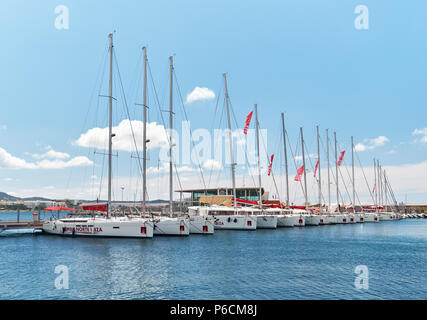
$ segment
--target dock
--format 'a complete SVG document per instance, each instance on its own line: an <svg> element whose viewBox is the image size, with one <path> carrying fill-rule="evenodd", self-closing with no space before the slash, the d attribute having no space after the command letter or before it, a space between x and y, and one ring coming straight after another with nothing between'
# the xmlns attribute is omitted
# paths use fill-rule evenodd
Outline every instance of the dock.
<svg viewBox="0 0 427 320"><path fill-rule="evenodd" d="M31 229L42 230L43 222L44 221L0 221L0 230L22 229Z"/></svg>

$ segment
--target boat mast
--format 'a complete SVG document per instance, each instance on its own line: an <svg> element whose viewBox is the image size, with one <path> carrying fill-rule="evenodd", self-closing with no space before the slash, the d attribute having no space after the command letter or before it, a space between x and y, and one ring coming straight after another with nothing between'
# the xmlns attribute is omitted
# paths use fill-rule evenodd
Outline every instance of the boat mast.
<svg viewBox="0 0 427 320"><path fill-rule="evenodd" d="M308 208L307 191L306 170L305 163L304 142L303 135L303 129L301 126L300 130L301 136L302 154L303 163L304 181L304 188L305 206L306 211Z"/></svg>
<svg viewBox="0 0 427 320"><path fill-rule="evenodd" d="M234 203L234 207L236 210L236 198L237 198L235 182L235 167L233 151L233 143L231 127L230 115L229 106L229 100L227 84L226 75L224 72L223 76L224 80L225 94L226 105L227 117L229 133L230 154L231 165L232 181L233 193Z"/></svg>
<svg viewBox="0 0 427 320"><path fill-rule="evenodd" d="M375 193L375 198L374 196L375 206L376 211L378 214L378 195L377 176L376 161L374 157L374 175L375 183L374 181Z"/></svg>
<svg viewBox="0 0 427 320"><path fill-rule="evenodd" d="M354 163L354 146L353 135L351 138L352 157L352 179L353 197L353 213L355 213L355 184Z"/></svg>
<svg viewBox="0 0 427 320"><path fill-rule="evenodd" d="M144 63L144 73L143 78L144 76L143 95L143 124L144 122L143 129L143 198L142 211L144 217L146 213L146 156L147 132L146 128L147 118L147 107L146 103L147 85L147 55L146 48L144 45L143 49Z"/></svg>
<svg viewBox="0 0 427 320"><path fill-rule="evenodd" d="M331 205L331 198L330 181L330 168L329 151L329 142L328 129L326 129L326 137L327 151L327 155L328 173L327 177L328 185L328 200L329 202L328 209L330 213Z"/></svg>
<svg viewBox="0 0 427 320"><path fill-rule="evenodd" d="M113 135L112 130L112 82L113 52L113 36L110 32L109 37L110 64L109 85L109 141L108 164L108 191L107 210L107 215L106 213L107 220L110 216L111 210L111 197L112 189L111 191L112 169L112 139Z"/></svg>
<svg viewBox="0 0 427 320"><path fill-rule="evenodd" d="M317 136L318 154L318 165L317 169L318 173L318 178L319 176L318 183L319 201L319 213L320 213L322 208L321 199L322 195L321 190L321 180L320 155L320 143L319 130L319 126L316 126L317 130Z"/></svg>
<svg viewBox="0 0 427 320"><path fill-rule="evenodd" d="M288 210L289 208L289 190L288 171L288 166L287 153L286 136L285 123L284 118L284 114L283 112L281 113L282 121L283 136L284 142L284 149L285 163L286 181L286 206Z"/></svg>
<svg viewBox="0 0 427 320"><path fill-rule="evenodd" d="M338 177L338 166L337 149L336 132L334 132L335 151L335 157L336 175L336 181L337 199L337 203L338 207L337 208L337 212L339 213L341 212L340 207L339 194Z"/></svg>
<svg viewBox="0 0 427 320"><path fill-rule="evenodd" d="M259 137L259 124L258 119L257 104L254 105L255 110L256 124L256 133L257 151L258 161L259 181L259 208L262 209L262 190L261 175L260 156Z"/></svg>
<svg viewBox="0 0 427 320"><path fill-rule="evenodd" d="M170 105L170 112L169 119L170 135L169 140L170 144L169 153L170 154L169 169L169 210L170 216L172 216L173 210L173 180L172 157L172 153L173 143L172 139L173 123L173 57L171 56L169 57L170 63L170 101L169 99Z"/></svg>

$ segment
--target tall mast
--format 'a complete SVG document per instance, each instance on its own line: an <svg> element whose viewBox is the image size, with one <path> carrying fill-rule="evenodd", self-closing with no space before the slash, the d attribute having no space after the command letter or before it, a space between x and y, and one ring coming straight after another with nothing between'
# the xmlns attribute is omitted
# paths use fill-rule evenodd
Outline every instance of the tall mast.
<svg viewBox="0 0 427 320"><path fill-rule="evenodd" d="M335 151L335 157L336 175L336 184L337 198L337 202L338 208L337 206L337 211L338 213L342 212L340 210L339 192L338 179L338 164L337 151L337 147L336 132L334 132Z"/></svg>
<svg viewBox="0 0 427 320"><path fill-rule="evenodd" d="M169 124L170 130L169 139L170 145L169 152L170 156L169 169L169 210L170 216L172 216L173 210L173 170L172 165L173 157L172 153L173 143L172 139L173 123L173 57L171 56L169 57L170 63L170 100L169 98L170 106Z"/></svg>
<svg viewBox="0 0 427 320"><path fill-rule="evenodd" d="M288 166L287 153L286 136L285 123L284 118L284 114L283 112L281 113L282 121L283 136L284 142L284 149L285 163L286 181L286 206L288 210L289 208L289 190L288 171Z"/></svg>
<svg viewBox="0 0 427 320"><path fill-rule="evenodd" d="M330 168L329 151L329 142L328 129L326 129L326 135L327 153L327 157L328 173L327 177L328 185L328 200L329 202L328 209L330 213L331 203L331 198L330 181Z"/></svg>
<svg viewBox="0 0 427 320"><path fill-rule="evenodd" d="M260 156L259 137L259 124L258 119L257 104L255 104L254 107L255 107L256 127L256 133L257 151L258 161L259 181L259 208L262 209L262 192L261 175Z"/></svg>
<svg viewBox="0 0 427 320"><path fill-rule="evenodd" d="M236 201L235 199L237 198L235 182L235 167L233 149L233 144L231 126L230 116L229 105L229 100L227 84L226 75L224 72L223 76L224 80L225 94L226 105L227 117L229 133L230 154L231 165L232 181L234 205L235 210L236 208Z"/></svg>
<svg viewBox="0 0 427 320"><path fill-rule="evenodd" d="M112 189L111 191L112 169L112 139L113 135L112 130L112 78L113 56L113 35L109 33L109 39L110 63L109 86L109 142L108 165L108 190L107 213L107 218L111 217L110 216L111 210L111 197Z"/></svg>
<svg viewBox="0 0 427 320"><path fill-rule="evenodd" d="M143 197L142 212L145 217L146 211L146 156L147 132L146 128L147 120L147 106L146 102L147 88L147 55L146 48L144 45L143 49L144 61L144 73L143 78L144 76L143 95L143 123L144 121L143 130Z"/></svg>
<svg viewBox="0 0 427 320"><path fill-rule="evenodd" d="M303 133L303 129L301 126L300 130L301 134L302 155L303 163L304 181L304 188L305 206L306 211L308 208L307 190L306 172L305 161L304 144Z"/></svg>
<svg viewBox="0 0 427 320"><path fill-rule="evenodd" d="M382 206L382 196L383 192L382 188L383 188L382 184L382 180L381 167L379 163L379 160L377 160L378 179L379 187L379 196L378 201L379 207Z"/></svg>
<svg viewBox="0 0 427 320"><path fill-rule="evenodd" d="M319 211L320 213L322 208L321 199L322 195L321 190L321 180L320 155L320 143L319 130L319 126L316 126L317 130L317 136L318 154L318 168L317 166L318 175L319 179L318 180L319 205Z"/></svg>
<svg viewBox="0 0 427 320"><path fill-rule="evenodd" d="M374 158L374 177L375 181L374 185L375 189L374 191L375 191L374 197L376 212L378 212L378 194L377 177L376 161Z"/></svg>
<svg viewBox="0 0 427 320"><path fill-rule="evenodd" d="M352 157L352 178L353 196L353 213L355 213L355 182L354 165L354 146L353 135L351 138Z"/></svg>

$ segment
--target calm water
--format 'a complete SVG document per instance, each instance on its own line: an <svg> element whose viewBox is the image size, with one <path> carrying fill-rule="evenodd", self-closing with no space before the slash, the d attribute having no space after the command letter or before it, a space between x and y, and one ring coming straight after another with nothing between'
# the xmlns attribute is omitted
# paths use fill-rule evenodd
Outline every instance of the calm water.
<svg viewBox="0 0 427 320"><path fill-rule="evenodd" d="M257 230L253 232L219 231L213 236L192 236L184 238L163 237L141 240L116 239L68 238L44 235L32 235L0 237L0 299L427 299L427 220L411 220L389 222L283 229L272 231ZM354 268L359 265L366 265L369 269L369 289L365 291L356 290L354 286L355 277ZM55 290L54 280L58 276L54 272L56 265L66 265L69 269L69 290Z"/></svg>

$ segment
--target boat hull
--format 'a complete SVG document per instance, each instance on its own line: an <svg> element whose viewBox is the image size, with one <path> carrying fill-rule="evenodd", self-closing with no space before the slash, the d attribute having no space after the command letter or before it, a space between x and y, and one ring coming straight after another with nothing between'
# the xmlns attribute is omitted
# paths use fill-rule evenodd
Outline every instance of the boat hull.
<svg viewBox="0 0 427 320"><path fill-rule="evenodd" d="M257 226L257 216L235 215L214 215L215 220L214 222L215 230L242 230L249 231L256 230Z"/></svg>
<svg viewBox="0 0 427 320"><path fill-rule="evenodd" d="M308 226L318 226L320 223L320 216L316 215L306 215L305 217L304 215L305 221L305 225Z"/></svg>
<svg viewBox="0 0 427 320"><path fill-rule="evenodd" d="M86 219L64 219L48 221L45 221L43 225L43 231L50 234L65 236L105 237L134 238L152 238L154 226L152 222L148 219L118 219L114 218L108 219L95 219L90 218Z"/></svg>
<svg viewBox="0 0 427 320"><path fill-rule="evenodd" d="M190 234L214 234L214 221L213 217L209 216L190 216L189 219Z"/></svg>
<svg viewBox="0 0 427 320"><path fill-rule="evenodd" d="M190 233L189 218L169 218L165 219L161 218L154 221L154 229L153 234L156 236L188 236Z"/></svg>
<svg viewBox="0 0 427 320"><path fill-rule="evenodd" d="M292 215L279 215L277 221L277 226L280 227L293 227L297 225L300 218L300 215L294 215L290 214Z"/></svg>
<svg viewBox="0 0 427 320"><path fill-rule="evenodd" d="M275 229L277 228L278 220L276 215L258 215L257 218L257 229Z"/></svg>

